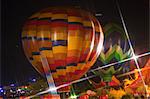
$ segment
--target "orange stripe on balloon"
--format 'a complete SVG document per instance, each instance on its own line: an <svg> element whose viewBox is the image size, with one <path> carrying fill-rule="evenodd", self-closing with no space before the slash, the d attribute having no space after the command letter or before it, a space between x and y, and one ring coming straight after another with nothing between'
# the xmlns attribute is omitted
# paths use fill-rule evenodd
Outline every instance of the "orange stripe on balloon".
<svg viewBox="0 0 150 99"><path fill-rule="evenodd" d="M79 61L78 58L79 57L67 57L67 64L73 63L77 63Z"/></svg>
<svg viewBox="0 0 150 99"><path fill-rule="evenodd" d="M68 26L67 22L55 21L57 22L52 22L51 25L52 28L59 27L67 27Z"/></svg>
<svg viewBox="0 0 150 99"><path fill-rule="evenodd" d="M68 30L83 30L83 26L78 24L69 24L68 26Z"/></svg>

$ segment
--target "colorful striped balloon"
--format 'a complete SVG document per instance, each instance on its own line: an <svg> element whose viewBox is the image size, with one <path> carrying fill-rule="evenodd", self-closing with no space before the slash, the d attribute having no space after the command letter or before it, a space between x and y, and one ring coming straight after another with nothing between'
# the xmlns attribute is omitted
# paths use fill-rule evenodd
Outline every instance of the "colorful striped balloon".
<svg viewBox="0 0 150 99"><path fill-rule="evenodd" d="M121 74L129 71L130 69L129 62L120 63L119 62L131 57L131 50L129 48L126 36L122 27L114 23L109 23L104 26L104 33L105 39L103 49L100 54L98 59L94 66L92 67L93 69L100 68L102 68L93 72L95 73L93 74L99 75L101 78L99 81L99 83L101 79L104 81L105 82L110 82L112 80L112 76L117 74ZM92 81L98 82L98 80L95 78L92 78L91 81L94 80ZM117 62L118 62L118 64L113 64L108 66L108 64L114 63ZM105 66L107 65L108 67ZM90 76L90 73L89 74Z"/></svg>
<svg viewBox="0 0 150 99"><path fill-rule="evenodd" d="M22 38L23 45L24 51L28 59L37 71L41 74L45 74L53 77L56 86L59 86L63 84L66 84L78 79L84 75L94 63L99 55L103 44L103 33L100 24L97 19L88 12L80 9L79 8L69 7L52 7L43 10L37 13L30 17L23 27ZM65 91L70 90L65 87L66 88L62 88L58 90L60 91ZM49 79L48 84L52 81Z"/></svg>

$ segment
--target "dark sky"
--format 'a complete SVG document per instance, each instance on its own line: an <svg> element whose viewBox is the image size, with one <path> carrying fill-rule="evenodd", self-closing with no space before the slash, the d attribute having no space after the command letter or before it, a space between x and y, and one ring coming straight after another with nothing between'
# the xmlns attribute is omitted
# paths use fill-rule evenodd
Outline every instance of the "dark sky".
<svg viewBox="0 0 150 99"><path fill-rule="evenodd" d="M26 19L34 13L42 9L50 6L67 5L76 5L80 6L84 9L90 10L94 13L100 13L103 15L100 17L98 17L102 25L102 26L110 22L115 22L119 24L121 24L121 22L116 6L115 0L3 0L2 5L2 32L1 36L2 46L2 52L1 75L2 85L6 85L12 83L24 81L30 78L38 75L38 74L27 60L24 54L21 43L21 38L20 40L21 35L22 27ZM138 50L136 51L142 53L148 51L149 46L149 29L148 31L149 26L148 22L149 14L149 4L148 0L118 0L126 23L135 48L139 49L143 49L144 47L144 50L140 51Z"/></svg>

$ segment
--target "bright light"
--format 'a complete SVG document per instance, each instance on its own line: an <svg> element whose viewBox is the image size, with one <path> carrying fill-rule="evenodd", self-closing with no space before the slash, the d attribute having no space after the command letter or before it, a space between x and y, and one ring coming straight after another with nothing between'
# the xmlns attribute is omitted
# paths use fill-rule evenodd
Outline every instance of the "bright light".
<svg viewBox="0 0 150 99"><path fill-rule="evenodd" d="M137 60L139 57L137 55L133 54L132 58L135 60Z"/></svg>
<svg viewBox="0 0 150 99"><path fill-rule="evenodd" d="M95 16L98 17L104 15L101 13L96 13Z"/></svg>
<svg viewBox="0 0 150 99"><path fill-rule="evenodd" d="M18 91L21 91L21 89L18 89Z"/></svg>
<svg viewBox="0 0 150 99"><path fill-rule="evenodd" d="M3 91L5 90L0 90L1 93L5 92Z"/></svg>
<svg viewBox="0 0 150 99"><path fill-rule="evenodd" d="M34 82L37 80L35 78L31 80Z"/></svg>
<svg viewBox="0 0 150 99"><path fill-rule="evenodd" d="M25 86L26 89L29 87Z"/></svg>
<svg viewBox="0 0 150 99"><path fill-rule="evenodd" d="M13 87L16 85L14 84L9 85Z"/></svg>
<svg viewBox="0 0 150 99"><path fill-rule="evenodd" d="M70 99L77 99L77 97L74 93L74 95L72 95L71 94Z"/></svg>
<svg viewBox="0 0 150 99"><path fill-rule="evenodd" d="M13 92L11 89L10 92Z"/></svg>
<svg viewBox="0 0 150 99"><path fill-rule="evenodd" d="M48 91L52 92L50 91L56 91L58 89L55 87L51 87L51 89L50 87Z"/></svg>

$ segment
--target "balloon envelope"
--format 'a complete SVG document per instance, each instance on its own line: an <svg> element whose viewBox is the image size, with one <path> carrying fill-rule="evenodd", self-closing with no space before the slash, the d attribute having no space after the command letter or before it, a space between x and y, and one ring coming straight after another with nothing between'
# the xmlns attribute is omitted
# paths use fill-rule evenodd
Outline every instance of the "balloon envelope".
<svg viewBox="0 0 150 99"><path fill-rule="evenodd" d="M37 71L41 74L47 74L51 72L56 85L57 86L71 82L71 81L79 79L83 75L87 72L89 68L93 65L97 58L100 53L102 47L103 41L103 35L102 30L100 24L97 19L88 12L80 9L79 8L69 7L53 7L42 10L30 17L23 27L22 38L23 45L24 51L28 59ZM66 89L62 90L63 91Z"/></svg>
<svg viewBox="0 0 150 99"><path fill-rule="evenodd" d="M104 82L111 82L112 78L112 77L114 74L118 74L123 73L129 71L129 67L130 68L127 63L127 62L123 64L121 63L120 63L106 67L104 66L115 62L118 62L128 58L131 56L131 52L128 45L126 36L125 35L124 30L118 25L114 23L109 23L104 26L104 37L105 39L102 52L101 52L99 57L97 61L93 67L92 67L93 69L98 68L102 68L98 70L93 71L95 72L94 73L100 76ZM94 79L90 79L93 80L94 82ZM96 80L95 82L97 82Z"/></svg>

